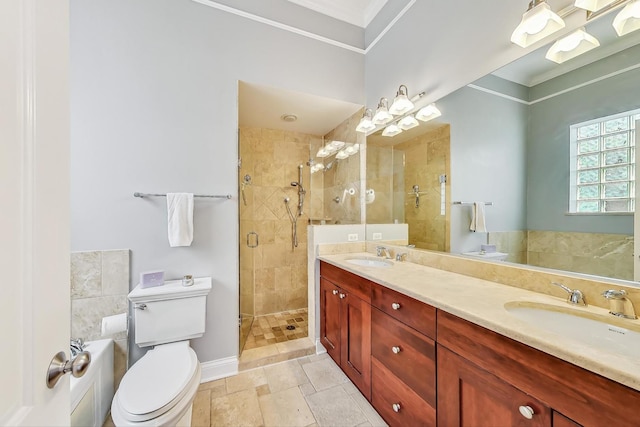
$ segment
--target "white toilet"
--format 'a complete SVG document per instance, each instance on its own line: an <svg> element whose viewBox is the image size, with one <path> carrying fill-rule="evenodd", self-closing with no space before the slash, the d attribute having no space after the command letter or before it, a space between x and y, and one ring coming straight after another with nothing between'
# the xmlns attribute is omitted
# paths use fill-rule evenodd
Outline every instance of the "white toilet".
<svg viewBox="0 0 640 427"><path fill-rule="evenodd" d="M201 379L201 368L195 353L188 343L190 339L202 336L205 330L206 298L211 289L211 278L195 278L193 286L183 287L181 281L167 281L164 285L150 288L141 288L139 284L128 296L134 307L135 337L136 344L141 347L156 346L149 351L126 372L113 399L111 407L111 415L115 426L190 426L193 401Z"/></svg>

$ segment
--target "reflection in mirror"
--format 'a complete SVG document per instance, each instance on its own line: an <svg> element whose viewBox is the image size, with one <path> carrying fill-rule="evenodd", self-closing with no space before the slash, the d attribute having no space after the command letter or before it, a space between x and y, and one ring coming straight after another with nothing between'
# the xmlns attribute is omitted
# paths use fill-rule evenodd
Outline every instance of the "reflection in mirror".
<svg viewBox="0 0 640 427"><path fill-rule="evenodd" d="M445 223L450 225L444 245L452 253L480 252L482 245L495 245L495 251L506 253L508 261L555 269L633 281L633 214L635 199L635 121L640 115L640 56L639 33L617 39L611 27L611 16L589 23L588 30L600 39L601 47L560 65L544 60L545 47L439 100L438 105L443 114L429 129L422 126L414 130L429 134L439 124L450 130L450 172L448 176L451 198L447 193ZM398 210L400 206L405 209L404 219L409 225L411 240L429 242L428 234L437 231L411 225L407 209L416 205L408 182L404 189L396 185L387 207L392 214L402 218ZM488 233L471 233L472 206L475 201L492 202L485 210ZM386 222L386 211L378 205L370 216L367 204L367 223ZM392 154L385 154L397 167L403 144L388 141L386 147L393 146ZM439 211L439 200L426 197L419 202L430 205L430 216ZM435 176L441 171L433 170L423 161L421 170L414 176ZM377 158L368 155L367 161L382 162L382 155ZM451 204L457 201L472 202L467 204ZM420 247L435 249L427 244Z"/></svg>
<svg viewBox="0 0 640 427"><path fill-rule="evenodd" d="M366 219L368 224L408 223L408 243L418 248L449 252L449 217L450 207L445 201L450 199L450 188L445 179L450 173L450 144L449 125L429 122L405 132L393 138L382 136L382 130L367 137L367 190L375 192L375 200L368 201L366 208Z"/></svg>

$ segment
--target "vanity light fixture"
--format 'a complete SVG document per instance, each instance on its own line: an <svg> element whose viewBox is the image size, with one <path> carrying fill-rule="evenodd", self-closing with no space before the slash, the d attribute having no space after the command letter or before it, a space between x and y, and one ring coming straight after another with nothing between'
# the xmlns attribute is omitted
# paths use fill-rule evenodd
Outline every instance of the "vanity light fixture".
<svg viewBox="0 0 640 427"><path fill-rule="evenodd" d="M342 141L333 140L327 145L330 150L330 151L335 152L341 149L342 148L346 145L346 143Z"/></svg>
<svg viewBox="0 0 640 427"><path fill-rule="evenodd" d="M634 0L625 6L614 19L613 26L618 36L622 36L634 31L640 29L640 0Z"/></svg>
<svg viewBox="0 0 640 427"><path fill-rule="evenodd" d="M340 150L336 155L336 159L340 159L341 160L345 159L349 157L349 153L348 155L345 150Z"/></svg>
<svg viewBox="0 0 640 427"><path fill-rule="evenodd" d="M356 132L366 133L375 129L376 127L373 122L373 111L367 107L364 112L362 117L359 123L356 128Z"/></svg>
<svg viewBox="0 0 640 427"><path fill-rule="evenodd" d="M343 150L348 156L350 156L356 154L359 150L359 144L353 144L348 146Z"/></svg>
<svg viewBox="0 0 640 427"><path fill-rule="evenodd" d="M527 47L565 27L565 23L561 17L553 12L545 0L532 0L529 4L528 10L524 13L521 21L512 34L511 39L512 42L522 47Z"/></svg>
<svg viewBox="0 0 640 427"><path fill-rule="evenodd" d="M408 130L413 128L419 125L418 121L415 119L413 115L408 115L404 117L398 122L398 127L403 130Z"/></svg>
<svg viewBox="0 0 640 427"><path fill-rule="evenodd" d="M578 56L599 46L600 44L596 38L586 32L584 28L581 28L559 39L550 47L545 56L545 58L550 60L559 64Z"/></svg>
<svg viewBox="0 0 640 427"><path fill-rule="evenodd" d="M389 110L392 115L400 115L404 114L408 112L414 108L414 104L408 97L408 88L404 85L400 85L396 96Z"/></svg>
<svg viewBox="0 0 640 427"><path fill-rule="evenodd" d="M320 148L316 154L316 157L323 158L330 156L333 153L329 152L331 151L324 146Z"/></svg>
<svg viewBox="0 0 640 427"><path fill-rule="evenodd" d="M381 98L377 107L375 115L373 117L373 123L376 125L383 125L388 123L393 119L393 115L389 113L388 102L387 98Z"/></svg>
<svg viewBox="0 0 640 427"><path fill-rule="evenodd" d="M415 118L421 121L425 122L436 118L441 116L441 112L434 103L433 103L424 107L416 113Z"/></svg>
<svg viewBox="0 0 640 427"><path fill-rule="evenodd" d="M346 143L341 141L336 141L334 140L320 148L316 154L316 157L324 158L332 155L340 149L345 146Z"/></svg>
<svg viewBox="0 0 640 427"><path fill-rule="evenodd" d="M392 137L401 133L403 131L394 123L392 123L385 128L382 133L382 136Z"/></svg>
<svg viewBox="0 0 640 427"><path fill-rule="evenodd" d="M575 0L574 5L579 8L587 10L591 12L596 12L613 3L618 0Z"/></svg>

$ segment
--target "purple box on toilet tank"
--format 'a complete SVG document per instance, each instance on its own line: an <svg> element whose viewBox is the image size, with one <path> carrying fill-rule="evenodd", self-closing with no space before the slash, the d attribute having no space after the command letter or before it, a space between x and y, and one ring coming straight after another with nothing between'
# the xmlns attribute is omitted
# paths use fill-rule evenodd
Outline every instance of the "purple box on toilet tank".
<svg viewBox="0 0 640 427"><path fill-rule="evenodd" d="M164 284L164 271L149 271L140 273L140 284L141 288L147 288L151 287L160 286Z"/></svg>

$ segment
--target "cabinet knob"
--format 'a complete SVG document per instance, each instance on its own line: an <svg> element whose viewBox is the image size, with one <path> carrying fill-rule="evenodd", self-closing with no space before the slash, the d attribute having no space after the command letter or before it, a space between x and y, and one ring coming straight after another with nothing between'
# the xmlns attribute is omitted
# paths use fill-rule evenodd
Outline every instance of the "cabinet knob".
<svg viewBox="0 0 640 427"><path fill-rule="evenodd" d="M392 349L393 353L398 354L401 350L399 346L393 346Z"/></svg>
<svg viewBox="0 0 640 427"><path fill-rule="evenodd" d="M401 407L399 403L396 403L392 404L393 411L394 410L397 414L400 411Z"/></svg>
<svg viewBox="0 0 640 427"><path fill-rule="evenodd" d="M343 299L346 297L346 294L342 293L340 293L339 296L342 300Z"/></svg>
<svg viewBox="0 0 640 427"><path fill-rule="evenodd" d="M519 411L524 418L528 419L532 419L535 413L533 409L530 406L526 405L519 406Z"/></svg>
<svg viewBox="0 0 640 427"><path fill-rule="evenodd" d="M333 295L337 295L339 291L335 289L333 290L332 291Z"/></svg>
<svg viewBox="0 0 640 427"><path fill-rule="evenodd" d="M399 310L401 306L399 303L394 302L394 303L391 304L392 309L397 310Z"/></svg>

